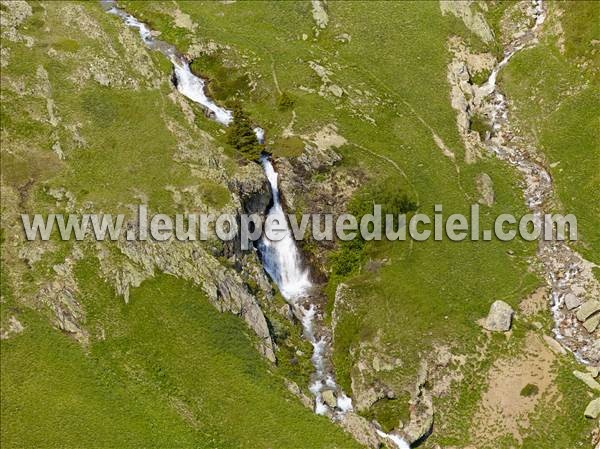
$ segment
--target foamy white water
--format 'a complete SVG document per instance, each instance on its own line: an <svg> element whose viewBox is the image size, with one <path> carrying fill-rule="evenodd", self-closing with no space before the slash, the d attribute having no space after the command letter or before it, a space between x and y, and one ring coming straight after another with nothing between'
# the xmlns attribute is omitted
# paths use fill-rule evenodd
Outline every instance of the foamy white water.
<svg viewBox="0 0 600 449"><path fill-rule="evenodd" d="M180 58L173 56L171 60L174 66L175 74L177 81L177 88L179 92L191 100L200 104L211 112L214 116L215 121L227 126L233 121L233 117L232 112L217 105L207 97L204 91L205 85L205 81L192 73L188 63Z"/></svg>
<svg viewBox="0 0 600 449"><path fill-rule="evenodd" d="M410 446L405 440L398 436L393 434L387 434L380 430L376 430L376 433L381 437L385 439L387 439L394 443L394 444L397 448L398 449L410 449Z"/></svg>
<svg viewBox="0 0 600 449"><path fill-rule="evenodd" d="M301 257L281 205L278 184L278 175L268 157L263 157L261 161L263 168L271 187L273 204L268 213L269 219L274 221L276 225L272 226L266 225L272 232L280 237L277 241L271 241L264 234L260 241L258 247L262 257L264 268L279 288L284 298L292 301L306 294L312 286L308 272L302 265Z"/></svg>
<svg viewBox="0 0 600 449"><path fill-rule="evenodd" d="M153 49L161 52L167 56L173 64L177 90L183 95L207 109L215 120L223 125L228 126L233 120L233 115L231 111L219 106L206 96L205 91L205 80L193 74L186 59L178 54L174 46L154 38L151 31L145 23L139 21L137 18L114 6L114 1L107 0L102 3L106 5L108 13L113 14L121 18L127 26L137 29L144 43Z"/></svg>

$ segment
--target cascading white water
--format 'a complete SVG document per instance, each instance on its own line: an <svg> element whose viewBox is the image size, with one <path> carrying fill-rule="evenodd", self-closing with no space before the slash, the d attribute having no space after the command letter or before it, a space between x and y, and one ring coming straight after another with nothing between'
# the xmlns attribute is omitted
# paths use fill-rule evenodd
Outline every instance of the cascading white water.
<svg viewBox="0 0 600 449"><path fill-rule="evenodd" d="M178 54L174 46L154 38L152 32L145 23L141 22L135 17L116 7L115 2L110 0L104 0L103 3L107 9L108 13L113 14L123 19L125 24L139 31L140 36L146 45L155 50L159 51L169 58L173 65L177 88L180 93L191 100L201 105L209 111L215 121L227 126L233 121L233 116L232 112L215 104L211 99L207 97L204 90L206 81L192 73L188 61L183 57Z"/></svg>
<svg viewBox="0 0 600 449"><path fill-rule="evenodd" d="M536 149L524 147L518 144L508 116L508 103L505 97L497 88L496 83L498 74L512 56L518 52L535 44L537 38L536 34L544 22L546 13L542 0L533 0L533 13L535 23L528 35L518 37L514 43L510 44L503 60L495 67L487 81L481 87L483 93L491 98L491 123L494 133L485 143L489 150L521 172L525 181L524 197L525 201L540 229L544 229L542 214L547 213L545 202L552 198L554 189L551 176L536 156ZM594 264L586 260L564 242L554 239L547 241L541 239L538 245L538 257L541 262L542 272L551 290L550 296L555 324L554 333L557 340L573 353L577 360L583 363L590 363L586 356L597 360L597 350L594 346L594 340L587 337L587 332L578 333L574 326L577 322L564 307L565 296L573 293L575 287L580 291L600 291L600 286L593 273Z"/></svg>
<svg viewBox="0 0 600 449"><path fill-rule="evenodd" d="M315 370L310 388L315 398L315 413L320 414L325 414L331 410L325 404L322 398L323 391L329 390L335 391L337 396L337 413L344 413L352 409L351 399L345 395L337 385L327 365L328 342L325 337L318 337L315 332L316 308L312 304L308 309L304 309L300 303L310 290L312 286L308 271L302 265L301 257L281 205L281 201L278 185L278 176L271 162L267 157L263 157L261 161L272 190L273 205L268 212L268 218L277 224L275 228L277 239L272 241L264 235L260 241L258 247L266 271L278 286L285 299L302 314L302 322L304 337L313 345L313 353L311 360Z"/></svg>
<svg viewBox="0 0 600 449"><path fill-rule="evenodd" d="M172 55L171 60L174 66L175 75L177 80L177 88L179 92L191 100L202 105L212 113L216 121L226 126L230 124L233 120L233 116L232 112L217 105L205 95L204 91L205 81L192 73L189 66L189 63Z"/></svg>
<svg viewBox="0 0 600 449"><path fill-rule="evenodd" d="M288 300L292 301L306 294L312 285L309 278L308 271L302 267L301 257L281 205L278 184L278 176L271 162L267 157L262 157L261 162L271 187L273 204L268 213L269 220L273 220L273 226L268 226L277 239L272 241L264 234L259 243L258 247L262 257L264 268L278 286L283 296Z"/></svg>

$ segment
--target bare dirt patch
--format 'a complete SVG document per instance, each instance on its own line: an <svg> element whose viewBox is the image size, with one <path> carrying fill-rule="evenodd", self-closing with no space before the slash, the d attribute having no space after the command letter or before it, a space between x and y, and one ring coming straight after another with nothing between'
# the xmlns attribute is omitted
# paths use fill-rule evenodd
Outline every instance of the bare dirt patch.
<svg viewBox="0 0 600 449"><path fill-rule="evenodd" d="M557 401L559 393L554 384L555 373L552 367L556 356L544 343L540 336L530 332L526 337L522 353L515 357L509 358L501 358L495 362L488 375L488 388L481 399L471 431L472 441L476 441L484 447L494 447L494 441L503 436L508 435L514 437L520 444L523 438L522 431L529 427L529 416L534 410L540 400L549 401ZM523 389L529 384L537 386L537 394L527 395L522 394Z"/></svg>

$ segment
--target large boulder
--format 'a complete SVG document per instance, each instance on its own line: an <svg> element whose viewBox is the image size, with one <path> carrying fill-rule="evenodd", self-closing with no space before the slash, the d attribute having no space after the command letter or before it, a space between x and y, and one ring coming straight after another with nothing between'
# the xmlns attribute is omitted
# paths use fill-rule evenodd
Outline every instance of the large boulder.
<svg viewBox="0 0 600 449"><path fill-rule="evenodd" d="M322 397L323 401L327 406L331 408L335 408L337 404L337 400L334 391L330 390L326 390L322 392Z"/></svg>
<svg viewBox="0 0 600 449"><path fill-rule="evenodd" d="M565 297L565 304L567 308L567 310L572 310L580 306L581 305L581 301L580 300L576 295L572 293L568 293Z"/></svg>
<svg viewBox="0 0 600 449"><path fill-rule="evenodd" d="M600 301L592 300L593 301L588 301L583 304L578 311L576 315L578 320L582 321L586 320L594 314L600 311Z"/></svg>
<svg viewBox="0 0 600 449"><path fill-rule="evenodd" d="M583 382L590 388L597 391L600 391L600 383L597 382L594 378L591 373L587 372L581 372L576 370L572 372L574 376Z"/></svg>
<svg viewBox="0 0 600 449"><path fill-rule="evenodd" d="M599 417L600 415L600 398L595 398L597 399L592 400L587 406L584 412L584 416L588 418L595 419Z"/></svg>
<svg viewBox="0 0 600 449"><path fill-rule="evenodd" d="M487 330L497 332L505 332L510 330L514 312L511 306L505 302L500 300L498 300L493 303L487 316L483 323L483 327Z"/></svg>

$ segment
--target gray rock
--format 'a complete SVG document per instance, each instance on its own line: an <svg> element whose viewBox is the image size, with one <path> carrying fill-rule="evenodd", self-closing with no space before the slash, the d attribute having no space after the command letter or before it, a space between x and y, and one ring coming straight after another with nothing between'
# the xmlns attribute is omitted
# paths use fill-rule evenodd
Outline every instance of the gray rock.
<svg viewBox="0 0 600 449"><path fill-rule="evenodd" d="M328 86L328 90L335 96L339 98L340 97L343 95L343 89L339 86L335 84L332 84Z"/></svg>
<svg viewBox="0 0 600 449"><path fill-rule="evenodd" d="M561 355L565 355L567 353L566 351L561 345L558 341L551 337L544 334L543 338L544 340L552 351L557 354Z"/></svg>
<svg viewBox="0 0 600 449"><path fill-rule="evenodd" d="M494 204L495 200L495 195L493 186L493 182L490 176L486 173L480 173L476 178L476 186L479 193L481 197L478 201L479 203L490 207Z"/></svg>
<svg viewBox="0 0 600 449"><path fill-rule="evenodd" d="M578 320L582 322L586 320L592 315L600 310L600 301L592 300L593 301L588 301L584 303L578 311L576 316Z"/></svg>
<svg viewBox="0 0 600 449"><path fill-rule="evenodd" d="M583 382L590 388L597 391L600 391L600 385L589 372L582 372L575 370L574 372L573 370L573 375Z"/></svg>
<svg viewBox="0 0 600 449"><path fill-rule="evenodd" d="M288 379L284 379L286 386L290 392L300 399L301 403L306 407L312 409L313 406L311 398L304 394L296 383Z"/></svg>
<svg viewBox="0 0 600 449"><path fill-rule="evenodd" d="M248 164L237 171L235 177L231 178L228 184L230 190L239 196L243 211L248 214L256 213L262 215L266 212L271 200L271 191L270 186L266 177L258 164Z"/></svg>
<svg viewBox="0 0 600 449"><path fill-rule="evenodd" d="M321 397L322 395L323 402L332 409L336 407L337 403L337 399L334 392L331 390L325 390L326 391L323 391Z"/></svg>
<svg viewBox="0 0 600 449"><path fill-rule="evenodd" d="M585 321L583 325L586 330L590 333L594 332L600 323L600 314L595 314L590 318Z"/></svg>
<svg viewBox="0 0 600 449"><path fill-rule="evenodd" d="M484 328L490 331L503 332L510 331L512 319L514 312L510 305L503 301L497 300L492 304L488 315L483 324Z"/></svg>
<svg viewBox="0 0 600 449"><path fill-rule="evenodd" d="M378 436L374 427L369 421L353 412L349 412L342 415L339 422L343 429L352 435L358 442L366 447L372 448L373 447L378 447L382 442Z"/></svg>
<svg viewBox="0 0 600 449"><path fill-rule="evenodd" d="M410 416L409 421L403 428L400 435L410 444L420 440L430 434L433 426L434 416L434 412L433 403L430 391L425 386L428 380L429 371L427 362L423 361L421 364L417 373L417 381L410 402Z"/></svg>
<svg viewBox="0 0 600 449"><path fill-rule="evenodd" d="M600 398L596 398L589 402L584 412L584 416L588 418L595 419L599 417L600 415Z"/></svg>
<svg viewBox="0 0 600 449"><path fill-rule="evenodd" d="M294 315L292 309L292 308L289 304L285 304L280 308L278 309L279 313L284 317L291 322L295 321L294 320Z"/></svg>
<svg viewBox="0 0 600 449"><path fill-rule="evenodd" d="M581 305L581 301L580 300L576 295L572 293L568 293L565 297L565 303L567 310L571 310L576 308L580 306Z"/></svg>

